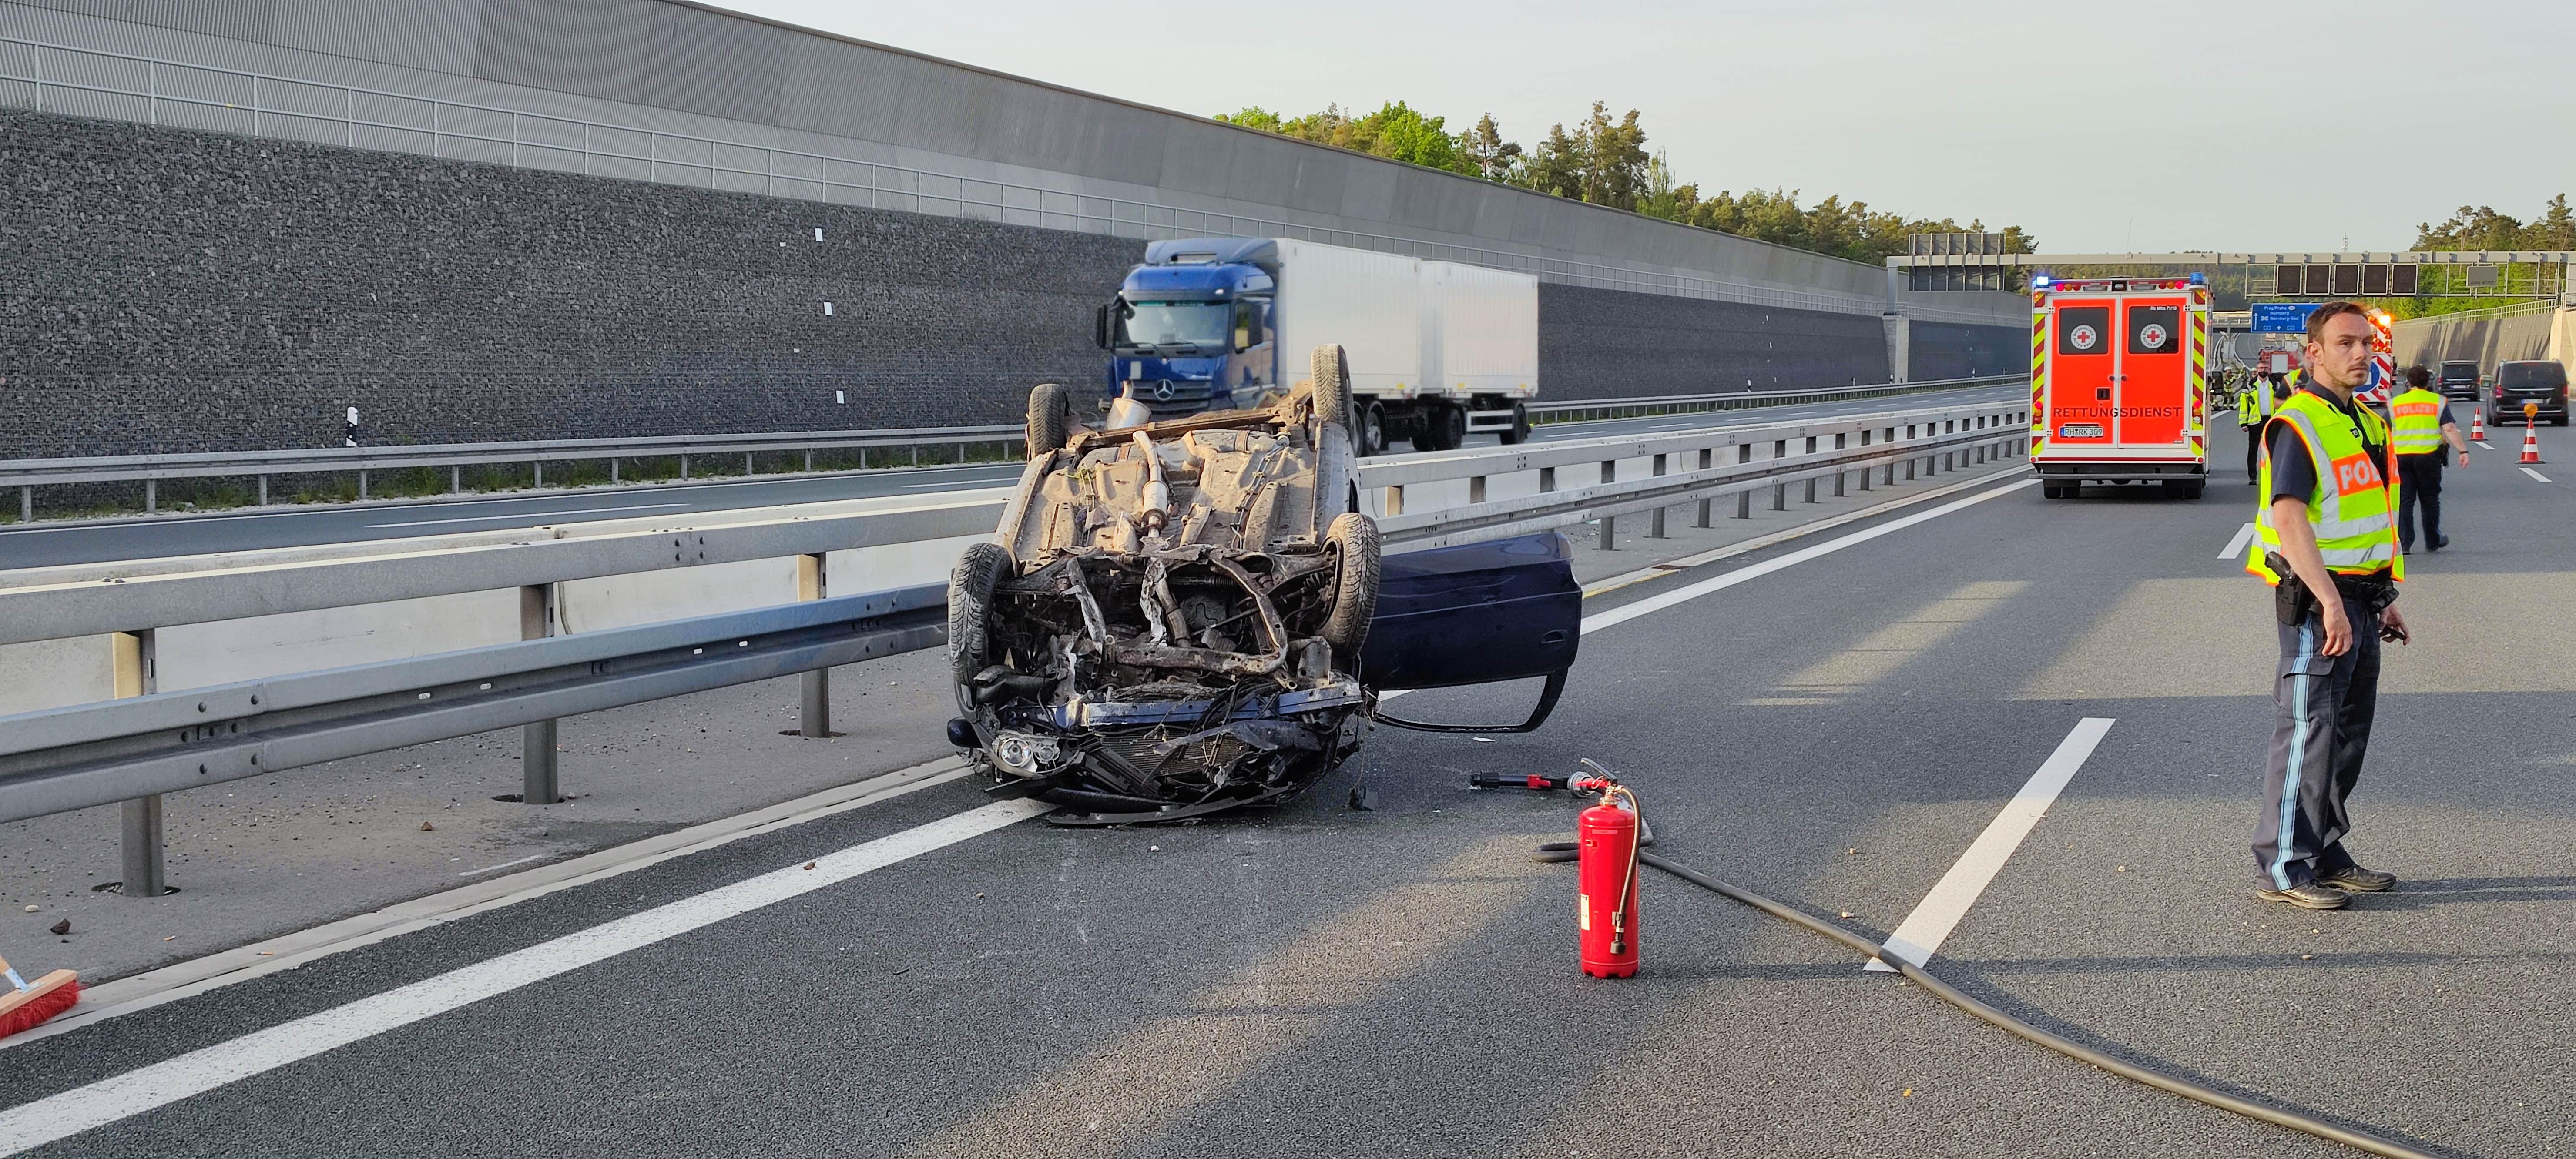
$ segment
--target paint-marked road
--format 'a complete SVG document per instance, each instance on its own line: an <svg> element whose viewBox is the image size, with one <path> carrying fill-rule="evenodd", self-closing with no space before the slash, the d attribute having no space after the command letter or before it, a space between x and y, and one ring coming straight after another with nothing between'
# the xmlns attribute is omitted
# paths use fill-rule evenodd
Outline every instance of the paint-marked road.
<svg viewBox="0 0 2576 1159"><path fill-rule="evenodd" d="M2114 718L2084 717L1885 943L1887 953L1919 967L1935 952L2076 773L2114 723ZM1892 972L1894 968L1875 958L1864 969Z"/></svg>
<svg viewBox="0 0 2576 1159"><path fill-rule="evenodd" d="M2541 483L2550 483L2550 479L2528 466L2520 468L2522 473Z"/></svg>
<svg viewBox="0 0 2576 1159"><path fill-rule="evenodd" d="M2229 560L2237 559L2257 533L2256 523L2246 522L2241 527L2222 552L2217 555L2216 559Z"/></svg>

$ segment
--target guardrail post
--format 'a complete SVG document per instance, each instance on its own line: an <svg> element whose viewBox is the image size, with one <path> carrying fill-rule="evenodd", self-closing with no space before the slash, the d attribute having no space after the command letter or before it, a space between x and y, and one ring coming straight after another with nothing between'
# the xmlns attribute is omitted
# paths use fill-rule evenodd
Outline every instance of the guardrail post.
<svg viewBox="0 0 2576 1159"><path fill-rule="evenodd" d="M358 489L358 499L363 500L369 499L369 472L360 469L357 473Z"/></svg>
<svg viewBox="0 0 2576 1159"><path fill-rule="evenodd" d="M1604 551L1615 550L1615 516L1605 515L1600 518L1599 548ZM1600 466L1600 482L1606 484L1616 482L1615 461L1603 461Z"/></svg>
<svg viewBox="0 0 2576 1159"><path fill-rule="evenodd" d="M1469 494L1468 503L1473 504L1480 504L1488 501L1488 478L1484 476L1474 476L1469 479Z"/></svg>
<svg viewBox="0 0 2576 1159"><path fill-rule="evenodd" d="M31 523L33 519L32 485L22 485L20 489L20 522L25 523ZM265 477L262 477L264 503L264 491Z"/></svg>
<svg viewBox="0 0 2576 1159"><path fill-rule="evenodd" d="M1555 474L1555 467L1541 467L1538 489L1541 493L1556 491Z"/></svg>
<svg viewBox="0 0 2576 1159"><path fill-rule="evenodd" d="M120 821L123 876L118 888L121 896L158 897L167 892L162 796L155 794L122 801ZM110 634L112 689L116 699L141 696L157 691L157 645L153 629L138 632Z"/></svg>
<svg viewBox="0 0 2576 1159"><path fill-rule="evenodd" d="M1834 476L1834 497L1841 498L1846 496L1846 477L1848 472L1838 469ZM1835 450L1845 449L1846 443L1846 436L1838 432L1835 436Z"/></svg>
<svg viewBox="0 0 2576 1159"><path fill-rule="evenodd" d="M1771 509L1775 511L1785 511L1787 490L1787 484L1783 482L1775 485ZM1776 440L1775 443L1774 460L1787 457L1787 440Z"/></svg>
<svg viewBox="0 0 2576 1159"><path fill-rule="evenodd" d="M1696 521L1695 526L1703 529L1712 527L1712 499L1704 498L1697 503ZM1703 472L1713 469L1714 448L1703 448L1699 453L1698 469Z"/></svg>
<svg viewBox="0 0 2576 1159"><path fill-rule="evenodd" d="M559 804L558 721L551 719L523 725L523 776L522 803L533 805ZM522 639L539 639L553 636L558 620L558 587L554 584L539 584L520 587L520 623Z"/></svg>
<svg viewBox="0 0 2576 1159"><path fill-rule="evenodd" d="M1385 514L1390 517L1404 514L1404 485L1394 485L1384 488L1383 503Z"/></svg>
<svg viewBox="0 0 2576 1159"><path fill-rule="evenodd" d="M679 456L680 466L680 479L685 480L689 479L689 456L685 454Z"/></svg>
<svg viewBox="0 0 2576 1159"><path fill-rule="evenodd" d="M1649 538L1668 538L1666 530L1666 508L1658 507L1651 512ZM1658 454L1652 458L1652 475L1659 477L1667 473L1667 456Z"/></svg>
<svg viewBox="0 0 2576 1159"><path fill-rule="evenodd" d="M532 461L532 488L543 488L543 466L542 461ZM363 481L362 483L362 498L363 496Z"/></svg>
<svg viewBox="0 0 2576 1159"><path fill-rule="evenodd" d="M450 494L456 494L461 493L461 465L451 465L451 477Z"/></svg>
<svg viewBox="0 0 2576 1159"><path fill-rule="evenodd" d="M611 470L611 480L612 484L620 483L620 463L617 457L612 456L607 460Z"/></svg>
<svg viewBox="0 0 2576 1159"><path fill-rule="evenodd" d="M157 480L147 479L145 483L145 514L154 514L157 510Z"/></svg>
<svg viewBox="0 0 2576 1159"><path fill-rule="evenodd" d="M813 452L811 448L806 448L803 453L803 470L808 473L813 472Z"/></svg>
<svg viewBox="0 0 2576 1159"><path fill-rule="evenodd" d="M801 674L800 713L798 735L805 738L828 738L835 735L830 726L829 669L814 669ZM798 556L798 599L802 601L823 599L827 593L826 556L821 553Z"/></svg>
<svg viewBox="0 0 2576 1159"><path fill-rule="evenodd" d="M1874 468L1865 464L1858 472L1858 486L1861 491L1868 491L1872 489L1872 476L1874 472ZM1864 429L1860 432L1861 436L1860 445L1865 448L1871 445L1871 431Z"/></svg>

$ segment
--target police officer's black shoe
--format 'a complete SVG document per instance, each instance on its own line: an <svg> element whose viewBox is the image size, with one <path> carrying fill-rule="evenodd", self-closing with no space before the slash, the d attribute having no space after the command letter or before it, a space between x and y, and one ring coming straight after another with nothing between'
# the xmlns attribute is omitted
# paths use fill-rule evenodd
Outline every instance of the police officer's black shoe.
<svg viewBox="0 0 2576 1159"><path fill-rule="evenodd" d="M2341 890L2329 887L2316 879L2284 890L2258 889L2257 896L2262 899L2314 910L2331 910L2345 908L2350 904L2350 897Z"/></svg>
<svg viewBox="0 0 2576 1159"><path fill-rule="evenodd" d="M2384 892L2393 888L2398 880L2392 873L2369 870L2356 865L2320 874L2315 881L2330 888L2347 892Z"/></svg>

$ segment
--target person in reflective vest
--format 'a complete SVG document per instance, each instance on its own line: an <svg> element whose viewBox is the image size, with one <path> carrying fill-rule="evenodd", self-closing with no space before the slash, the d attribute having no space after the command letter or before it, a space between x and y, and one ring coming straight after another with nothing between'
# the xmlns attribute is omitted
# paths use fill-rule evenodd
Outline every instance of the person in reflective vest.
<svg viewBox="0 0 2576 1159"><path fill-rule="evenodd" d="M2391 399L2393 454L2400 486L2397 526L2402 552L2411 553L2417 540L2415 529L2417 511L2421 509L2422 537L2428 552L2438 552L2451 542L2440 530L2440 501L2447 450L2457 455L2460 468L2469 466L2467 444L2450 410L2450 399L2429 389L2432 373L2420 364L2406 371L2408 389Z"/></svg>
<svg viewBox="0 0 2576 1159"><path fill-rule="evenodd" d="M2261 441L2259 431L2274 412L2282 381L2280 375L2252 375L2237 402L2237 416L2246 438L2246 471L2249 485L2258 484L2257 466Z"/></svg>
<svg viewBox="0 0 2576 1159"><path fill-rule="evenodd" d="M2405 562L2394 530L2398 485L2388 477L2390 430L2377 413L2352 397L2368 378L2374 326L2358 304L2337 301L2320 305L2307 321L2307 380L2265 426L2259 472L2257 523L2260 546L2247 570L2274 587L2280 661L2275 676L2276 727L2253 852L2263 879L2257 896L2309 909L2343 909L2354 892L2381 892L2395 887L2395 875L2361 867L2343 844L2352 827L2346 804L2359 775L2375 714L2381 642L2408 640L2407 620L2394 605Z"/></svg>

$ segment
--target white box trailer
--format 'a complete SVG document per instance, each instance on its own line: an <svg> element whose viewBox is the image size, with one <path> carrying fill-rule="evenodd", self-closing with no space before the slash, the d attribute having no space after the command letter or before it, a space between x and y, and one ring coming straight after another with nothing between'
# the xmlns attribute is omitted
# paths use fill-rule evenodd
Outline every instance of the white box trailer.
<svg viewBox="0 0 2576 1159"><path fill-rule="evenodd" d="M1525 403L1538 393L1538 288L1534 275L1297 240L1227 238L1154 242L1121 287L1119 300L1101 311L1097 340L1112 351L1113 427L1228 407L1254 406L1306 375L1309 352L1326 343L1343 346L1353 383L1355 441L1366 455L1407 437L1421 450L1453 449L1478 430L1518 443L1530 433Z"/></svg>

